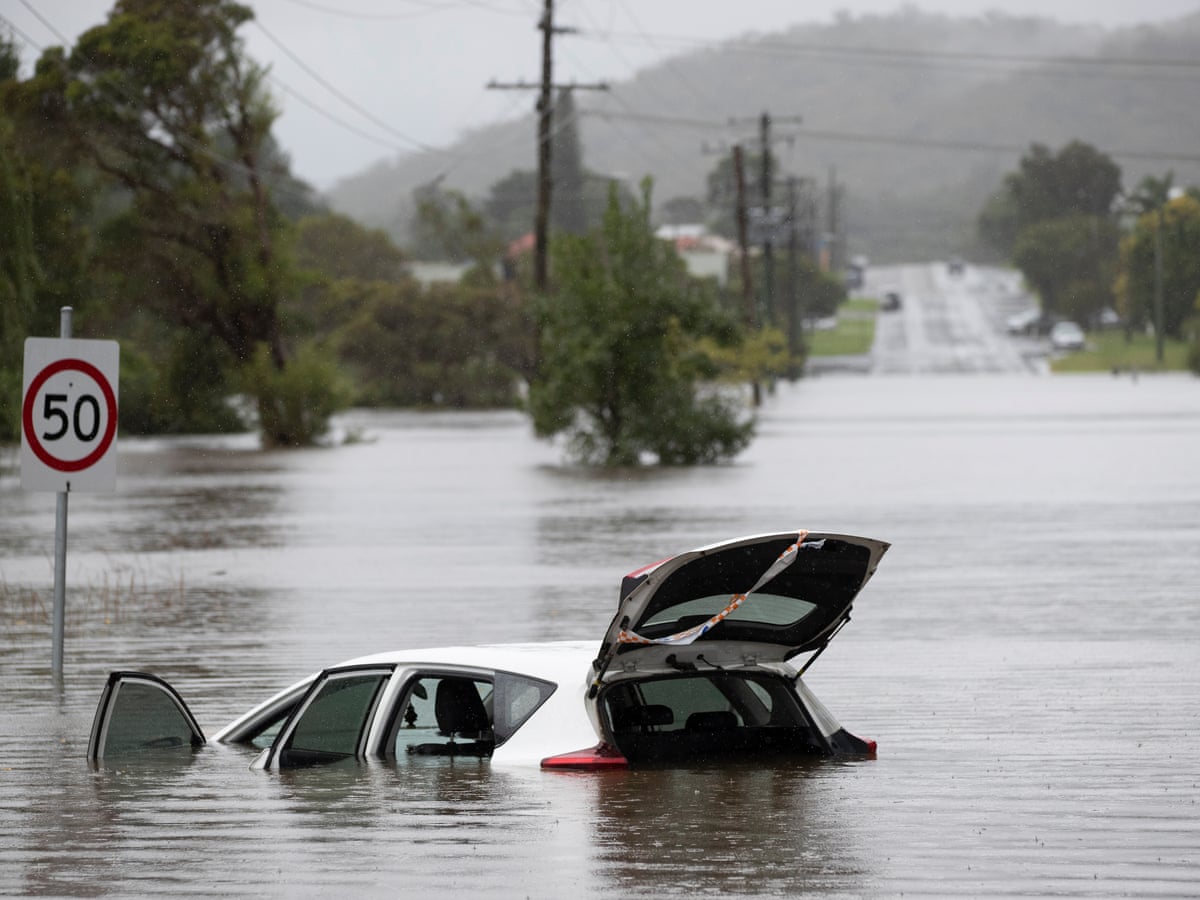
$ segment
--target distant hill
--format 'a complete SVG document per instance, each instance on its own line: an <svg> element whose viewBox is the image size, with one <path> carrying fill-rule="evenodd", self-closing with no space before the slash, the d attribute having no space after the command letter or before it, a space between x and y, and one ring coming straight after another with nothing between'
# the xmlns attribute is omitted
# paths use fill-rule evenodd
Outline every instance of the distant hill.
<svg viewBox="0 0 1200 900"><path fill-rule="evenodd" d="M675 196L703 196L706 176L733 141L757 149L759 113L770 112L781 173L812 179L824 197L832 173L843 187L842 216L850 250L880 261L910 261L976 254L974 221L985 200L1033 141L1056 148L1073 139L1085 140L1116 159L1130 188L1145 175L1174 171L1177 184L1200 184L1200 118L1194 111L1200 85L1200 13L1164 26L1109 30L999 14L964 19L907 10L887 15L845 16L830 24L800 26L781 33L751 35L666 60L603 93L578 93L584 161L590 170L636 180L651 174L658 204ZM403 236L411 213L411 191L418 185L444 175L442 184L478 198L510 170L535 168L533 116L473 132L443 153L414 155L383 162L334 186L327 199L340 211Z"/></svg>

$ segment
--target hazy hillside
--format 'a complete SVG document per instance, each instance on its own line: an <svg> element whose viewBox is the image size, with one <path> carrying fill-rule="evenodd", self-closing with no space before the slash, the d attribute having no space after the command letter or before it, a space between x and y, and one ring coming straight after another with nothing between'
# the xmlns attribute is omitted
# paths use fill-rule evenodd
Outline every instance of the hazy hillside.
<svg viewBox="0 0 1200 900"><path fill-rule="evenodd" d="M832 171L845 188L843 215L851 248L882 259L936 258L972 250L975 217L988 194L1034 140L1056 147L1077 137L1116 157L1130 186L1146 173L1175 172L1177 183L1200 183L1200 117L1194 116L1192 99L1200 85L1200 15L1166 27L1109 31L995 14L968 20L908 11L882 16L846 17L832 24L797 27L781 34L743 36L713 49L682 54L613 86L608 94L578 93L585 162L594 171L631 179L654 176L656 201L704 192L705 176L734 141L757 148L757 116L767 110L774 119L774 147L785 174L811 178L824 188ZM402 235L408 220L412 187L442 175L444 184L478 197L510 170L535 168L533 113L525 119L475 132L445 152L386 161L334 187L329 198L337 209Z"/></svg>

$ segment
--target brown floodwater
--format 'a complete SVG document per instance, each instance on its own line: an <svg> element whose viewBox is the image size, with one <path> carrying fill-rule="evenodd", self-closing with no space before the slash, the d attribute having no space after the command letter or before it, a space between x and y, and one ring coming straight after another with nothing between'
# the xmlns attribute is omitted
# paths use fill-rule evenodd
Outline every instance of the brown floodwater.
<svg viewBox="0 0 1200 900"><path fill-rule="evenodd" d="M11 452L0 461L0 893L43 896L784 897L970 896L1197 897L1200 889L1200 382L1190 377L823 377L780 386L765 398L757 440L733 465L693 469L601 473L565 466L556 447L535 440L521 414L350 413L337 423L349 441L333 448L261 453L250 439L122 440L117 493L71 495L65 671L60 685L50 674L54 495L21 492ZM847 728L880 743L876 760L567 774L496 768L483 761L398 770L382 765L270 774L251 770L246 752L210 745L183 766L128 765L92 771L83 758L95 703L109 669L145 668L176 684L208 731L304 673L364 652L447 643L600 638L624 572L683 549L742 534L794 528L866 534L894 544L855 608L855 617L805 679Z"/></svg>

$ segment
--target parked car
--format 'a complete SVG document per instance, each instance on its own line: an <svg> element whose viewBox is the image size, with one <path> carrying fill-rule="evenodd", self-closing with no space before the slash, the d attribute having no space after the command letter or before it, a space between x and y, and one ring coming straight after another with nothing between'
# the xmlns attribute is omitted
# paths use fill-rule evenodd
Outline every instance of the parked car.
<svg viewBox="0 0 1200 900"><path fill-rule="evenodd" d="M1033 307L1018 312L1008 317L1006 321L1006 327L1009 334L1016 335L1028 335L1036 333L1043 314L1039 308Z"/></svg>
<svg viewBox="0 0 1200 900"><path fill-rule="evenodd" d="M1071 321L1061 321L1054 324L1050 332L1050 341L1053 348L1060 351L1073 351L1085 349L1086 337L1080 326Z"/></svg>
<svg viewBox="0 0 1200 900"><path fill-rule="evenodd" d="M350 761L381 760L399 766L421 765L436 757L489 758L493 764L540 765L545 768L610 768L662 761L773 756L873 754L876 745L844 730L800 677L849 619L851 606L890 545L870 538L799 531L738 538L676 556L632 572L622 582L617 610L601 641L501 645L397 651L354 659L310 675L257 705L215 733L210 742L256 749L253 768L275 770ZM127 671L110 674L98 704L87 752L95 766L139 754L188 754L209 742L179 694L154 674Z"/></svg>

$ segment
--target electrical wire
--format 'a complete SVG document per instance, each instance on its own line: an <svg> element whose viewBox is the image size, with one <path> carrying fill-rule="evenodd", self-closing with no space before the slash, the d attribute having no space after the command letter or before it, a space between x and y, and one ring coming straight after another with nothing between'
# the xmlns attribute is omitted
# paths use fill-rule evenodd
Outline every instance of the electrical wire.
<svg viewBox="0 0 1200 900"><path fill-rule="evenodd" d="M307 74L338 99L372 123L413 147L428 152L440 152L437 148L399 130L375 115L335 86L315 70L264 26L260 20L256 18L250 21L281 51L291 59Z"/></svg>
<svg viewBox="0 0 1200 900"><path fill-rule="evenodd" d="M974 141L926 138L801 128L796 133L797 139L825 140L838 142L912 147L916 148L989 153L1022 154L1028 151L1028 145L996 144ZM598 110L587 110L580 114L596 118L627 119L670 126L710 130L723 126L721 122L680 117L658 116L633 112L620 113ZM1111 150L1106 152L1109 156L1131 160L1165 162L1200 162L1200 154L1177 152Z"/></svg>
<svg viewBox="0 0 1200 900"><path fill-rule="evenodd" d="M433 0L405 0L408 4L422 8L416 11L402 12L371 12L347 10L329 6L309 0L287 0L285 1L307 9L342 18L361 20L385 21L408 20L439 12L451 12L458 8L481 9L500 14L524 17L528 15L527 10L518 10L476 0L459 0L459 2L446 3Z"/></svg>
<svg viewBox="0 0 1200 900"><path fill-rule="evenodd" d="M975 66L982 64L1077 66L1091 68L1130 67L1200 71L1200 59L1188 58L1049 55L952 51L802 43L764 39L741 38L721 41L647 33L611 31L606 33L596 32L586 36L602 39L617 38L648 43L670 43L696 49L718 49L774 55L793 55L834 56L861 59L893 59L925 64L932 62L966 63Z"/></svg>

